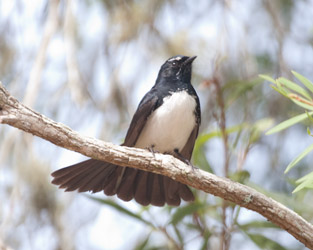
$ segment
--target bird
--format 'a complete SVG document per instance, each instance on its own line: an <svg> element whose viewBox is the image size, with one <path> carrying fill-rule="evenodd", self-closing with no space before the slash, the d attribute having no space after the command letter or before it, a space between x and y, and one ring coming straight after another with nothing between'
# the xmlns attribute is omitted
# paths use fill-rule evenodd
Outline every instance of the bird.
<svg viewBox="0 0 313 250"><path fill-rule="evenodd" d="M154 86L144 96L140 102L134 114L127 132L124 142L121 146L133 147L145 149L155 153L169 154L192 166L190 162L195 142L198 135L201 119L200 102L197 94L191 83L192 69L192 64L196 57L177 55L167 59L160 69ZM174 180L169 177L133 168L119 166L106 162L94 159L90 159L58 170L51 174L53 178L52 183L67 191L90 192L94 193L102 191L108 196L116 195L120 199L124 201L134 200L141 205L146 206L150 205L162 207L166 204L170 206L179 206L182 200L189 202L194 201L194 195L188 186Z"/></svg>

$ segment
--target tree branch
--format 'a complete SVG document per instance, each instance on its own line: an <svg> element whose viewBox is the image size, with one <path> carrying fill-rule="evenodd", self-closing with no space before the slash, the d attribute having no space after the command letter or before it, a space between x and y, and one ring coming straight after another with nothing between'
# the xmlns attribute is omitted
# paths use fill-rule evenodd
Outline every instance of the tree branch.
<svg viewBox="0 0 313 250"><path fill-rule="evenodd" d="M157 154L153 154L143 149L124 147L105 142L92 138L80 135L63 124L55 122L48 118L19 103L0 83L0 123L12 126L47 140L56 145L75 151L92 158L108 162L122 166L130 167L165 175L190 186L203 191L220 197L225 200L230 201L238 205L257 212L292 235L307 247L313 250L313 226L297 214L283 205L247 186L232 181L226 178L219 177L199 169L194 170L181 161L169 155Z"/></svg>

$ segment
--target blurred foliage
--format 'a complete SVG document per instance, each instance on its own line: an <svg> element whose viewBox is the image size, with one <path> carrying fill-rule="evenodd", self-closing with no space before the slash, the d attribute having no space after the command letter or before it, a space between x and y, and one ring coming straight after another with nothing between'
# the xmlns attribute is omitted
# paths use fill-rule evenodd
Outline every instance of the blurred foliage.
<svg viewBox="0 0 313 250"><path fill-rule="evenodd" d="M306 110L313 110L313 83L308 79L298 73L293 71L293 75L306 87L304 88L300 85L285 78L281 77L275 80L268 76L264 75L260 75L262 78L271 82L275 85L271 87L276 90L276 91L292 101L297 105L305 109L305 113L295 116L277 125L271 129L267 133L268 135L279 132L296 124L302 122L307 119L312 123L313 121L313 117L312 119L313 111L309 112ZM301 190L305 188L313 188L313 172L312 172L297 180L296 183L298 185L294 191L294 193ZM287 173L295 166L306 156L313 150L313 143L302 152L291 162L290 162L285 171ZM312 136L309 128L307 128L308 134Z"/></svg>
<svg viewBox="0 0 313 250"><path fill-rule="evenodd" d="M310 154L305 158L287 176L283 174L284 168L296 155L298 150L312 138L302 131L308 125L303 123L312 113L308 105L293 98L298 107L281 95L275 95L257 75L266 74L276 78L282 94L294 94L310 102L312 91L306 81L313 78L313 50L312 1L270 0L254 1L222 0L177 1L109 0L53 0L17 1L0 1L0 79L10 92L25 104L57 121L64 123L81 133L116 143L123 141L130 120L138 102L154 83L160 66L167 58L176 54L197 55L193 71L193 83L200 97L202 109L202 126L193 154L193 162L197 167L251 186L289 207L309 221L313 222L312 191L304 189L290 196L301 177L311 169ZM254 249L305 249L293 237L254 213L195 189L196 202L175 208L142 207L132 202L127 203L101 195L88 196L66 193L51 186L49 176L51 171L82 160L77 154L60 149L46 142L6 126L0 126L0 195L2 203L0 207L0 247L9 246L15 249L42 249L43 241L47 249ZM264 136L265 130L287 117L295 117L280 126L298 125L271 136ZM306 88L294 83L296 76ZM302 74L291 75L291 68ZM303 108L309 112L297 116ZM289 93L282 91L287 86Z"/></svg>

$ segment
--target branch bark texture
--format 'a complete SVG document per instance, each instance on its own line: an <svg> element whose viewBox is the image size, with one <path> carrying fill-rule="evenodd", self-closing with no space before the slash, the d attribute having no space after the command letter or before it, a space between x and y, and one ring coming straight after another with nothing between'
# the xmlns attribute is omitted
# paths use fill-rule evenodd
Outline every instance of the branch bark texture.
<svg viewBox="0 0 313 250"><path fill-rule="evenodd" d="M102 141L81 135L62 124L54 121L27 107L20 103L13 97L9 93L0 82L0 123L12 126L47 140L56 145L71 150L75 151L92 158L108 162L122 166L130 167L165 175L190 186L232 202L248 209L255 211L288 232L301 242L308 248L313 249L313 226L297 214L283 205L250 187L232 181L226 178L219 177L199 169L192 170L192 168L181 161L169 155L157 154L153 154L145 150L141 149L125 147Z"/></svg>

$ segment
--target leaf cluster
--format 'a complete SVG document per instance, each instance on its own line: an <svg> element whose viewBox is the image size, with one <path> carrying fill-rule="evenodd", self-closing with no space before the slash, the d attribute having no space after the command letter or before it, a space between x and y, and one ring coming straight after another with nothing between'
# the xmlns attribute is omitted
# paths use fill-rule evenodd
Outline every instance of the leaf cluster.
<svg viewBox="0 0 313 250"><path fill-rule="evenodd" d="M283 77L276 79L266 75L260 75L260 77L272 83L271 87L279 93L285 97L289 99L305 111L301 114L300 114L282 122L269 130L266 134L269 135L279 132L288 128L305 120L309 120L313 124L313 83L308 79L302 75L292 70L292 74L298 79L300 83L293 82ZM305 188L313 188L313 172L311 172L296 181L297 186L293 192L297 192ZM313 150L313 144L311 144L292 161L286 168L285 173L287 173L294 167L306 156ZM312 136L312 135L308 126L307 131L308 135Z"/></svg>

